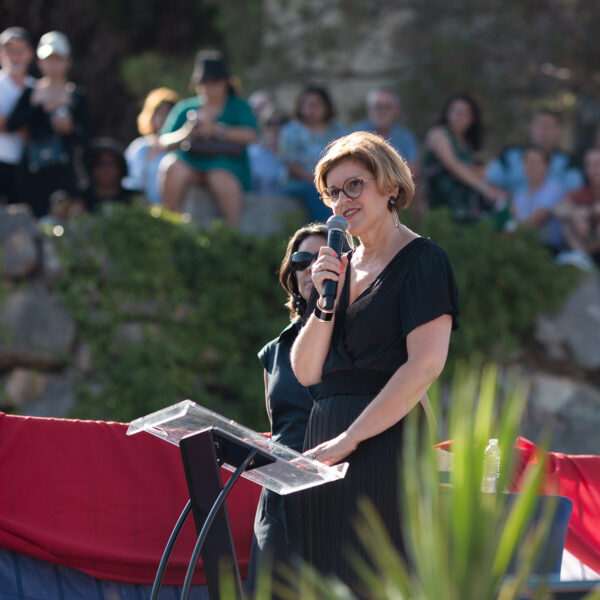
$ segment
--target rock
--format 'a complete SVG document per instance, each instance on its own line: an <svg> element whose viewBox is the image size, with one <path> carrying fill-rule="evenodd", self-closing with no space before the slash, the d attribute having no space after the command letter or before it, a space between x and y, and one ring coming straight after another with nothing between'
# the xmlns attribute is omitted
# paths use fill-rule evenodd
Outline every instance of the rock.
<svg viewBox="0 0 600 600"><path fill-rule="evenodd" d="M0 247L0 255L2 259L1 273L7 278L18 279L22 278L33 272L38 264L38 251L35 239L34 237L35 233L24 229L18 229L10 234L5 240Z"/></svg>
<svg viewBox="0 0 600 600"><path fill-rule="evenodd" d="M160 333L160 329L157 324L138 322L131 322L127 323L123 323L116 328L113 338L117 342L114 346L118 348L121 342L139 344L150 338L155 339L159 337Z"/></svg>
<svg viewBox="0 0 600 600"><path fill-rule="evenodd" d="M10 292L0 310L0 370L19 366L28 366L45 369L58 367L64 365L68 359L74 343L76 330L76 324L59 303L57 299L51 295L41 286L32 286L26 289Z"/></svg>
<svg viewBox="0 0 600 600"><path fill-rule="evenodd" d="M87 375L92 372L94 364L91 346L88 342L85 342L78 344L74 354L74 364L79 373Z"/></svg>
<svg viewBox="0 0 600 600"><path fill-rule="evenodd" d="M41 242L41 260L43 279L45 283L49 286L53 284L63 275L64 269L61 263L52 240L46 236L43 236Z"/></svg>
<svg viewBox="0 0 600 600"><path fill-rule="evenodd" d="M294 198L286 196L265 196L252 193L245 193L243 199L243 205L240 230L245 233L265 236L282 232L286 224L290 219L297 220L299 224L306 221L305 212L300 202ZM184 212L190 215L190 218L205 227L209 227L214 220L221 218L214 197L204 188L197 187L188 190L184 203Z"/></svg>
<svg viewBox="0 0 600 600"><path fill-rule="evenodd" d="M533 374L530 379L532 385L523 435L536 443L544 442L543 435L547 433L550 437L548 450L573 454L600 454L600 437L597 433L600 429L600 391L594 387L571 378L552 375L539 372Z"/></svg>
<svg viewBox="0 0 600 600"><path fill-rule="evenodd" d="M66 417L75 406L76 402L75 389L75 385L77 381L77 375L72 371L68 371L61 373L56 373L34 374L33 382L36 375L39 382L39 392L37 396L26 400L23 404L19 405L18 413L26 415L44 417Z"/></svg>
<svg viewBox="0 0 600 600"><path fill-rule="evenodd" d="M552 360L557 361L570 361L576 369L591 372L600 370L600 274L596 271L585 276L578 287L571 295L558 315L553 317L542 315L537 318L534 335L536 342L542 346L542 353Z"/></svg>
<svg viewBox="0 0 600 600"><path fill-rule="evenodd" d="M3 245L6 240L16 231L25 231L35 235L38 231L37 226L30 209L27 205L21 204L16 204L5 207L0 205L0 245Z"/></svg>
<svg viewBox="0 0 600 600"><path fill-rule="evenodd" d="M28 205L11 205L7 207L0 206L0 254L2 261L0 268L4 276L11 278L21 278L30 273L38 263L38 253L36 245L36 240L40 234Z"/></svg>
<svg viewBox="0 0 600 600"><path fill-rule="evenodd" d="M29 403L33 403L38 401L42 395L45 387L45 376L37 371L21 368L17 368L11 372L6 381L5 386L6 398L10 406L19 409Z"/></svg>

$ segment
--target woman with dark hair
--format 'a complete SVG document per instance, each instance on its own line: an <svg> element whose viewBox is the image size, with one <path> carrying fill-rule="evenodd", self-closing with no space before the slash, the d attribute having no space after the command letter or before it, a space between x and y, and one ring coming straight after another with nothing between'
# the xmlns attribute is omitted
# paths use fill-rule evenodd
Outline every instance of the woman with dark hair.
<svg viewBox="0 0 600 600"><path fill-rule="evenodd" d="M425 152L423 160L423 173L425 180L426 194L431 208L447 205L455 221L466 222L475 221L493 212L494 205L505 199L506 193L487 182L476 167L483 142L483 125L479 106L470 95L462 93L451 96L447 99L437 124L427 134L425 142Z"/></svg>
<svg viewBox="0 0 600 600"><path fill-rule="evenodd" d="M132 200L133 193L123 187L122 182L127 175L127 165L122 146L117 140L107 137L93 139L84 153L83 161L90 178L89 187L83 191L82 196L86 208L89 212L100 210L110 203L130 204Z"/></svg>
<svg viewBox="0 0 600 600"><path fill-rule="evenodd" d="M229 226L237 228L241 219L243 190L250 190L251 178L246 147L257 140L257 125L252 109L236 92L235 80L229 73L222 54L216 51L202 51L197 54L191 84L198 95L178 102L168 116L159 139L160 146L176 152L166 158L163 198L164 206L181 213L185 193L188 187L196 185L207 187L215 197L219 208Z"/></svg>
<svg viewBox="0 0 600 600"><path fill-rule="evenodd" d="M308 212L310 220L324 221L331 215L331 211L321 202L313 182L313 171L323 151L328 144L345 133L341 125L334 121L335 109L329 93L322 87L311 85L303 89L297 98L295 119L285 124L281 131L279 141L279 151L289 170L289 181L282 192L300 199Z"/></svg>
<svg viewBox="0 0 600 600"><path fill-rule="evenodd" d="M306 427L313 402L309 388L302 386L293 374L290 362L291 347L298 334L312 288L311 268L319 250L327 242L327 229L324 224L314 223L301 228L291 237L279 271L279 280L288 297L285 305L289 310L291 322L278 337L268 343L257 355L264 367L266 407L271 424L272 439L298 451L302 451ZM256 515L248 581L248 589L254 589L258 571L271 565L276 571L278 563L291 564L302 555L299 499L296 494L281 496L264 488L261 496Z"/></svg>

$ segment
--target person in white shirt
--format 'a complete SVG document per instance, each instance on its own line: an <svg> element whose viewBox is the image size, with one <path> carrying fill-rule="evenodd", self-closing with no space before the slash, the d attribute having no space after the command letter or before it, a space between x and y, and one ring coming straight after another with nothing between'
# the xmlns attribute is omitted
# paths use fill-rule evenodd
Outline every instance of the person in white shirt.
<svg viewBox="0 0 600 600"><path fill-rule="evenodd" d="M146 96L143 107L137 119L138 130L142 135L131 142L125 152L128 174L123 181L123 188L136 192L142 192L150 204L162 204L162 197L160 186L160 164L166 153L159 145L158 136L171 109L181 99L178 93L168 88L162 87L153 90Z"/></svg>
<svg viewBox="0 0 600 600"><path fill-rule="evenodd" d="M29 66L34 56L33 50L28 33L25 29L18 27L9 27L0 34L0 111L0 202L19 202L16 186L17 169L22 157L24 142L22 131L8 132L6 128L6 122L25 88L32 85L34 80L28 73Z"/></svg>

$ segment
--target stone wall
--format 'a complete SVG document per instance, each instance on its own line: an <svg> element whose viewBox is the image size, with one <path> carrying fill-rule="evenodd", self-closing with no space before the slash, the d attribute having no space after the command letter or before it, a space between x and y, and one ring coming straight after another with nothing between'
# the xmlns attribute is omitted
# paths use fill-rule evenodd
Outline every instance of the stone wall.
<svg viewBox="0 0 600 600"><path fill-rule="evenodd" d="M87 345L78 339L75 322L62 307L53 291L53 284L62 274L60 262L50 238L42 234L26 205L14 205L7 208L0 205L0 410L38 416L66 416L74 405L76 384L92 370L90 351ZM263 197L248 193L244 198L241 228L244 232L259 235L280 233L305 221L305 215L301 205L294 198L275 196ZM185 211L200 227L208 226L219 217L214 200L209 193L198 188L190 190L185 201ZM136 333L128 330L122 333L129 339Z"/></svg>
<svg viewBox="0 0 600 600"><path fill-rule="evenodd" d="M552 436L550 445L553 450L568 453L583 453L600 454L600 273L596 271L584 277L579 286L571 295L558 315L552 317L544 315L538 317L533 335L524 350L525 374L531 385L531 392L525 432L531 439L539 437L546 428Z"/></svg>
<svg viewBox="0 0 600 600"><path fill-rule="evenodd" d="M21 206L7 208L0 207L0 262L1 266L0 299L0 408L31 414L57 416L65 415L75 402L73 390L76 373L71 363L78 350L75 324L52 293L52 284L61 274L60 264L51 242L41 234L28 209Z"/></svg>

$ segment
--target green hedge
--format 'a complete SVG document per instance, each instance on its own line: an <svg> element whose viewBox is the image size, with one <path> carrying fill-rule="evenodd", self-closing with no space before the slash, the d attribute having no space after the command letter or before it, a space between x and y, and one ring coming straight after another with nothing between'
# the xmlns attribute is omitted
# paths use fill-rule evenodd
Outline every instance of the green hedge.
<svg viewBox="0 0 600 600"><path fill-rule="evenodd" d="M266 429L262 370L255 353L287 323L284 292L279 287L276 273L286 245L286 236L265 239L241 234L219 225L201 232L159 212L125 207L109 214L80 219L55 240L65 266L65 273L56 286L64 304L77 321L80 339L90 345L94 366L78 388L78 405L74 417L128 421L188 397L253 427ZM523 335L530 329L536 314L557 308L578 279L574 268L558 267L529 233L500 234L484 223L467 227L454 224L445 212L433 212L419 231L434 238L449 253L458 283L461 308L460 329L452 337L450 361L480 353L490 360L502 360L516 350Z"/></svg>
<svg viewBox="0 0 600 600"><path fill-rule="evenodd" d="M572 266L558 266L554 261L551 252L537 241L535 232L524 227L512 233L496 231L491 222L483 221L475 224L463 225L452 221L448 212L443 209L430 212L419 233L431 237L445 249L453 266L458 287L460 308L459 329L452 335L447 373L457 359L472 359L475 354L483 356L486 361L504 361L517 351L524 337L531 331L537 314L556 312L579 281L580 271Z"/></svg>
<svg viewBox="0 0 600 600"><path fill-rule="evenodd" d="M181 223L137 209L120 209L111 214L84 219L57 240L66 271L58 286L63 302L78 323L80 338L91 344L94 373L80 386L78 408L73 416L127 421L183 399L188 398L256 427L265 427L263 378L256 352L286 324L285 297L277 282L276 274L284 249L284 239L262 239L243 235L222 226L200 233ZM120 334L126 325L135 324L136 334L132 336Z"/></svg>

